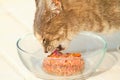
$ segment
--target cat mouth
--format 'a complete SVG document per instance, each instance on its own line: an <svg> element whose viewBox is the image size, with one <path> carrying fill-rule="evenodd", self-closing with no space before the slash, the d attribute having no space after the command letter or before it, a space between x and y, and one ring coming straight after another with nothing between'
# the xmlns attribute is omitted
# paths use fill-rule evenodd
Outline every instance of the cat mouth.
<svg viewBox="0 0 120 80"><path fill-rule="evenodd" d="M52 46L44 47L44 52L47 53L50 51L51 51L51 52L55 50L60 51L64 50L65 48L62 47L62 45L57 46L59 47L53 48Z"/></svg>

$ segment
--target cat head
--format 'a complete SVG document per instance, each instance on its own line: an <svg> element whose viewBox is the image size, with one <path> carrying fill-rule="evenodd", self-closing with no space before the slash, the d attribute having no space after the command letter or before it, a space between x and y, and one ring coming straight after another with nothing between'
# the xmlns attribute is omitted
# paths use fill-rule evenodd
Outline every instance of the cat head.
<svg viewBox="0 0 120 80"><path fill-rule="evenodd" d="M44 35L44 36L40 34L36 33L38 34L35 34L36 38L38 39L41 44L43 48L45 53L51 52L55 50L58 46L60 46L65 49L66 48L68 47L70 41L62 36L61 38L61 35L54 35L56 34L52 35L48 34L49 35Z"/></svg>

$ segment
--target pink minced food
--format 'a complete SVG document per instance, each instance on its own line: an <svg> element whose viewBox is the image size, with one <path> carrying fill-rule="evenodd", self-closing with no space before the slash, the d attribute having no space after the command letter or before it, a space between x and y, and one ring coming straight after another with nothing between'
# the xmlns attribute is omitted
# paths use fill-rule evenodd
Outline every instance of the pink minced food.
<svg viewBox="0 0 120 80"><path fill-rule="evenodd" d="M59 53L55 54L57 53L53 53L46 58L44 59L43 63L43 67L44 71L50 74L61 76L68 76L77 74L81 73L84 68L84 60L82 58L80 53L68 53L64 54L60 52Z"/></svg>

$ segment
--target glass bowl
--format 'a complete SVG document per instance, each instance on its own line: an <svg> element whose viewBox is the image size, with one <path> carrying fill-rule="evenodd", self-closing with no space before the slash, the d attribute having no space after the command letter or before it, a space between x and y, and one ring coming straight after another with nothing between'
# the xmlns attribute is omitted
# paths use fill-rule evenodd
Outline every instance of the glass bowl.
<svg viewBox="0 0 120 80"><path fill-rule="evenodd" d="M70 45L67 50L66 50L62 52L78 53L80 52L82 57L84 61L84 69L79 74L66 76L57 76L52 74L48 74L48 73L44 71L43 66L43 62L45 58L50 54L48 53L44 53L44 51L42 47L38 41L32 33L25 35L18 40L17 43L17 48L19 55L20 58L24 64L28 69L29 70L37 77L44 80L64 80L85 79L91 76L99 66L101 63L105 55L106 50L107 46L107 45L104 39L98 35L94 34L95 33L86 32L82 32L71 41ZM65 60L62 57L61 59L57 59L59 63L60 62ZM72 61L73 58L69 59ZM69 70L68 71L69 73Z"/></svg>

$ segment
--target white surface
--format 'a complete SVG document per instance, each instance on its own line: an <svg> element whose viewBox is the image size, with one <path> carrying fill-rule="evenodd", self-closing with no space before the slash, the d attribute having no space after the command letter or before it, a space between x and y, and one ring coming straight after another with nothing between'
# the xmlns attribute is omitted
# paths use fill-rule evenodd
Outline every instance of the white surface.
<svg viewBox="0 0 120 80"><path fill-rule="evenodd" d="M19 59L16 48L16 42L19 37L25 34L25 33L32 32L32 28L34 16L35 8L34 0L0 0L0 80L27 80L25 79L31 80L35 80L34 76L25 68ZM111 69L110 70L103 73L99 75L90 78L87 80L120 80L120 59L115 66ZM119 59L120 55L118 53L116 53Z"/></svg>

